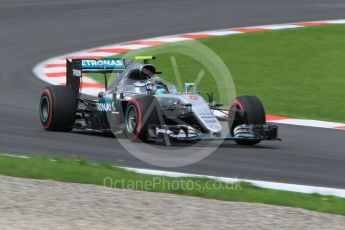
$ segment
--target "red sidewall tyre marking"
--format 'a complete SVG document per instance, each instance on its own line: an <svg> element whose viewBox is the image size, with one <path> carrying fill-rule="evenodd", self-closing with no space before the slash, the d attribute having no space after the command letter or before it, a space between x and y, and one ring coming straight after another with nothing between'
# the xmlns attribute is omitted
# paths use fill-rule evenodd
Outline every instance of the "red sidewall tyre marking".
<svg viewBox="0 0 345 230"><path fill-rule="evenodd" d="M231 107L235 106L238 107L243 111L244 111L244 106L237 100L233 100L232 105L231 103Z"/></svg>
<svg viewBox="0 0 345 230"><path fill-rule="evenodd" d="M132 140L137 139L139 137L140 133L142 130L142 113L141 108L137 100L135 99L133 99L129 102L131 103L136 107L138 114L138 124L134 133L135 135L131 137Z"/></svg>
<svg viewBox="0 0 345 230"><path fill-rule="evenodd" d="M245 111L245 107L239 100L235 99L234 99L231 104L230 109L231 111L231 108L235 107L240 109L241 111ZM247 118L245 116L243 122L247 122Z"/></svg>

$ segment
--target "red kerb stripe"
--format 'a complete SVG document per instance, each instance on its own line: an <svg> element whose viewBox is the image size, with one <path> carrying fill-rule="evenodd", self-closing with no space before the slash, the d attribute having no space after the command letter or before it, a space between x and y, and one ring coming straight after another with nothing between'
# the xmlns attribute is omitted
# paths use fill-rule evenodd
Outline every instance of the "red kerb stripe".
<svg viewBox="0 0 345 230"><path fill-rule="evenodd" d="M46 76L50 78L51 77L65 77L66 75L66 73L64 72L55 72L53 73L45 73Z"/></svg>
<svg viewBox="0 0 345 230"><path fill-rule="evenodd" d="M46 64L45 67L49 68L60 67L64 67L67 65L65 64Z"/></svg>
<svg viewBox="0 0 345 230"><path fill-rule="evenodd" d="M143 45L153 46L160 45L165 43L167 42L155 41L133 41L135 42L126 43L128 44Z"/></svg>

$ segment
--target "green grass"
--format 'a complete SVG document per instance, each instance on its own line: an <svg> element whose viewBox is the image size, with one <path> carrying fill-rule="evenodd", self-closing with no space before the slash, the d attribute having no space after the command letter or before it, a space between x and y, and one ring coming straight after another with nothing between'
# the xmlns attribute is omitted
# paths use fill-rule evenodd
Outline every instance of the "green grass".
<svg viewBox="0 0 345 230"><path fill-rule="evenodd" d="M120 168L113 167L108 164L95 164L86 160L78 159L72 159L68 160L61 158L51 160L41 157L19 158L0 155L0 174L10 176L39 179L46 179L66 182L90 184L101 185L105 184L109 187L113 187L127 189L135 189L156 192L170 193L214 199L229 201L237 201L269 204L302 208L322 212L345 215L345 199L329 196L323 196L315 194L306 194L259 188L253 186L247 183L240 183L231 185L204 178L177 178L153 176L130 172Z"/></svg>
<svg viewBox="0 0 345 230"><path fill-rule="evenodd" d="M267 113L285 116L334 121L345 122L345 25L327 25L304 28L275 31L268 31L202 39L198 41L212 50L221 58L231 72L235 85L237 95L257 95L264 103ZM173 83L177 83L171 62L171 57L175 56L183 82L195 80L201 69L205 70L205 75L198 86L200 90L214 91L218 99L227 106L231 98L219 98L219 92L223 94L235 91L231 88L218 87L215 80L217 76L209 71L199 61L184 54L179 53L179 49L183 49L193 43L185 42L171 44L139 50L130 55L143 54L154 55L158 58L152 62L164 73L162 78Z"/></svg>

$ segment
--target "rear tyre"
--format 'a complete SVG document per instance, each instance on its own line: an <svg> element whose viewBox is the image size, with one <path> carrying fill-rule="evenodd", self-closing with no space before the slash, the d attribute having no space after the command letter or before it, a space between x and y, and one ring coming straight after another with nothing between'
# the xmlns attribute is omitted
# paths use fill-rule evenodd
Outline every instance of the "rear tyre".
<svg viewBox="0 0 345 230"><path fill-rule="evenodd" d="M266 124L266 120L265 111L263 106L259 99L255 96L240 96L233 100L230 106L229 111L229 129L232 136L234 136L234 129L238 126L244 124L255 124L257 125L262 124ZM240 145L253 145L257 144L261 142L260 140L236 140L236 143Z"/></svg>
<svg viewBox="0 0 345 230"><path fill-rule="evenodd" d="M71 88L63 86L49 86L44 89L41 96L39 108L39 112L40 120L44 129L50 131L71 131L75 124L75 120L77 104L76 98L74 92Z"/></svg>
<svg viewBox="0 0 345 230"><path fill-rule="evenodd" d="M161 116L159 104L157 100L154 96L148 95L149 96L136 97L131 99L128 103L125 110L124 117L125 125L124 132L128 138L134 141L140 140L144 142L149 142L149 125L159 125Z"/></svg>

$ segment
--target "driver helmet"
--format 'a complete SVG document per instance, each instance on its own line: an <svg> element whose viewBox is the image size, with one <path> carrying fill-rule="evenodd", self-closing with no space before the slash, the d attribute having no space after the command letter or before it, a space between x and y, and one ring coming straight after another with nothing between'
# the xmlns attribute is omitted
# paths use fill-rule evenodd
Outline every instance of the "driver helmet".
<svg viewBox="0 0 345 230"><path fill-rule="evenodd" d="M162 80L162 79L158 77L154 77L153 79L153 83L154 83L156 87L156 91L155 94L158 95L166 94L167 93L166 86Z"/></svg>

